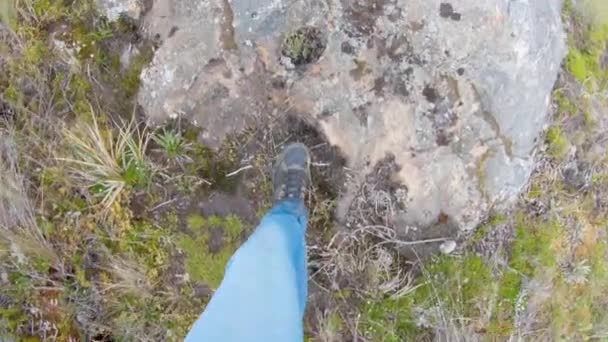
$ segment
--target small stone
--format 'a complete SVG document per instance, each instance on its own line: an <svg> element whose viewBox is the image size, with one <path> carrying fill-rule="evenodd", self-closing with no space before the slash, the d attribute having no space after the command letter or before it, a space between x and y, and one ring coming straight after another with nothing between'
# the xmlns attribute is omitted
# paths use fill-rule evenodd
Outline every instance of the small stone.
<svg viewBox="0 0 608 342"><path fill-rule="evenodd" d="M456 249L457 245L455 241L451 240L447 241L446 241L439 246L440 252L446 255L450 254Z"/></svg>
<svg viewBox="0 0 608 342"><path fill-rule="evenodd" d="M135 0L97 0L97 6L104 15L112 22L116 21L123 15L127 16L138 21L143 11L143 1Z"/></svg>

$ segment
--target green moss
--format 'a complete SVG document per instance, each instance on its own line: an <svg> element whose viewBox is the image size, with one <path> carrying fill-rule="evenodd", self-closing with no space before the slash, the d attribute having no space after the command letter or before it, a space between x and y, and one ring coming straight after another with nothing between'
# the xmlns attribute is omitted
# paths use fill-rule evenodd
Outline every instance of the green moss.
<svg viewBox="0 0 608 342"><path fill-rule="evenodd" d="M602 26L590 25L587 31L583 33L583 41L580 43L581 37L571 37L570 46L565 62L566 68L578 81L585 85L588 89L593 90L597 87L604 90L608 81L608 69L603 69L601 65L601 59L606 51L606 45L608 41L608 23Z"/></svg>
<svg viewBox="0 0 608 342"><path fill-rule="evenodd" d="M38 40L32 40L34 41L29 41L23 53L23 60L25 64L30 65L36 66L45 61L48 55L48 50L46 45L44 41Z"/></svg>
<svg viewBox="0 0 608 342"><path fill-rule="evenodd" d="M202 215L198 214L192 214L188 216L187 221L188 228L194 232L198 232L199 231L204 227L206 223L205 219Z"/></svg>
<svg viewBox="0 0 608 342"><path fill-rule="evenodd" d="M62 1L44 0L36 0L32 2L32 8L34 11L34 13L38 19L41 19L46 22L56 21L60 20L64 18L68 15L68 8L64 5Z"/></svg>
<svg viewBox="0 0 608 342"><path fill-rule="evenodd" d="M570 143L560 127L551 127L547 132L546 137L550 155L554 158L559 159L563 159L567 155Z"/></svg>
<svg viewBox="0 0 608 342"><path fill-rule="evenodd" d="M477 178L479 183L479 191L483 194L481 195L486 196L486 176L485 172L486 164L489 159L493 157L493 152L489 151L485 151L482 155L477 162L476 173Z"/></svg>
<svg viewBox="0 0 608 342"><path fill-rule="evenodd" d="M161 219L161 223L165 229L166 229L170 232L176 232L180 229L179 224L180 226L180 217L175 210L169 210L163 215ZM156 200L158 201L156 202L160 201L162 200Z"/></svg>
<svg viewBox="0 0 608 342"><path fill-rule="evenodd" d="M558 245L559 237L563 235L563 227L557 221L528 221L522 217L517 219L516 236L509 262L509 268L496 277L480 256L468 253L461 257L443 256L435 259L426 266L424 275L419 281L419 287L406 297L398 300L386 299L369 302L363 306L364 318L366 322L363 326L371 340L403 341L419 337L425 332L415 326L414 312L428 312L431 325L439 325L442 318L433 316L433 308L441 307L443 317L457 318L466 317L462 322L454 321L456 325L466 325L486 321L487 308L491 308L491 319L484 328L487 337L504 338L512 333L514 325L513 321L521 294L523 278L536 276L538 272L555 272L558 268L556 249ZM505 222L506 217L495 214L486 226L490 227ZM399 317L399 322L391 322L392 317Z"/></svg>
<svg viewBox="0 0 608 342"><path fill-rule="evenodd" d="M564 92L560 90L556 90L553 94L553 98L557 106L559 114L563 114L567 116L575 116L578 112L576 106Z"/></svg>
<svg viewBox="0 0 608 342"><path fill-rule="evenodd" d="M10 331L17 331L18 327L24 324L28 321L28 317L25 313L21 308L0 308L0 320L5 324L6 324Z"/></svg>
<svg viewBox="0 0 608 342"><path fill-rule="evenodd" d="M142 271L146 273L150 279L154 280L158 278L163 270L168 264L170 253L170 247L167 242L171 240L171 234L162 227L146 222L134 222L129 230L125 231L118 245L118 251L122 251L130 253L142 268Z"/></svg>
<svg viewBox="0 0 608 342"><path fill-rule="evenodd" d="M599 241L594 248L594 251L590 259L591 273L591 279L592 285L598 285L598 288L605 288L608 290L607 286L608 282L608 260L605 258L608 254L608 242L604 241Z"/></svg>
<svg viewBox="0 0 608 342"><path fill-rule="evenodd" d="M193 132L198 130L190 130L185 133L184 138L191 142L188 151L188 155L192 162L186 165L186 170L188 174L195 175L211 182L211 186L215 189L230 193L234 193L237 188L239 176L229 177L225 176L239 168L239 161L237 157L237 149L235 141L230 138L226 141L218 154L199 142Z"/></svg>
<svg viewBox="0 0 608 342"><path fill-rule="evenodd" d="M474 232L472 239L472 242L477 243L481 241L487 234L491 228L489 225L484 225L480 227Z"/></svg>
<svg viewBox="0 0 608 342"><path fill-rule="evenodd" d="M586 77L592 76L594 63L595 62L582 52L576 49L571 49L568 54L566 61L567 69L575 78L581 82L583 82L588 78Z"/></svg>
<svg viewBox="0 0 608 342"><path fill-rule="evenodd" d="M533 277L538 271L545 271L549 268L555 268L557 263L556 254L553 249L553 242L559 237L563 230L560 224L556 222L539 223L526 221L520 219L516 227L516 238L514 242L510 262L510 266L518 272L529 277Z"/></svg>
<svg viewBox="0 0 608 342"><path fill-rule="evenodd" d="M326 327L329 331L333 333L337 333L341 331L343 329L344 323L342 319L338 313L337 312L333 312L327 319L327 327Z"/></svg>
<svg viewBox="0 0 608 342"><path fill-rule="evenodd" d="M501 279L500 284L499 291L499 295L501 299L514 305L519 295L521 288L521 277L516 271L510 270L505 273Z"/></svg>
<svg viewBox="0 0 608 342"><path fill-rule="evenodd" d="M487 223L481 226L477 229L473 235L472 240L474 243L479 242L483 239L490 230L496 226L507 221L508 219L507 217L501 214L496 214L491 216Z"/></svg>
<svg viewBox="0 0 608 342"><path fill-rule="evenodd" d="M237 241L240 237L242 233L243 229L243 222L237 217L232 215L225 218L223 224L225 235L229 241Z"/></svg>
<svg viewBox="0 0 608 342"><path fill-rule="evenodd" d="M498 291L496 301L496 306L494 309L492 318L488 329L492 335L504 337L509 336L512 332L514 324L513 321L515 314L516 306L521 290L522 279L520 274L514 270L507 270L505 274L503 274L498 283Z"/></svg>
<svg viewBox="0 0 608 342"><path fill-rule="evenodd" d="M23 95L21 91L13 84L9 84L4 90L4 99L10 104L16 107L20 107L22 102L23 102Z"/></svg>
<svg viewBox="0 0 608 342"><path fill-rule="evenodd" d="M489 268L479 256L472 254L468 254L462 257L456 257L442 256L435 259L426 266L423 277L419 281L418 287L411 293L399 299L388 298L366 302L362 308L362 332L373 341L400 341L417 339L425 334L425 330L416 326L416 316L423 312L429 313L429 319L433 325L441 323L436 308L441 308L442 314L446 317L467 317L467 320L474 320L482 315L481 308L485 308L491 302L490 298L496 283Z"/></svg>
<svg viewBox="0 0 608 342"><path fill-rule="evenodd" d="M136 95L139 90L140 82L140 76L143 69L151 62L154 55L153 48L148 46L144 47L140 53L134 57L128 69L125 71L120 83L122 91L126 96L127 98L131 98Z"/></svg>
<svg viewBox="0 0 608 342"><path fill-rule="evenodd" d="M540 185L535 183L536 184L532 184L529 191L527 195L528 198L533 199L541 197L543 194L544 193Z"/></svg>
<svg viewBox="0 0 608 342"><path fill-rule="evenodd" d="M489 224L493 226L496 226L500 224L504 223L508 221L508 219L505 215L499 214L496 214L492 215L489 221Z"/></svg>
<svg viewBox="0 0 608 342"><path fill-rule="evenodd" d="M226 265L238 247L240 242L240 237L243 230L244 226L241 220L234 216L223 218L214 215L206 219L198 215L189 217L189 227L193 223L197 228L193 235L182 235L178 241L178 245L184 252L186 256L185 264L186 269L192 280L204 283L213 288L217 288L221 282L223 277ZM212 229L221 229L223 246L217 251L211 251L209 247L212 236Z"/></svg>
<svg viewBox="0 0 608 342"><path fill-rule="evenodd" d="M449 303L455 307L462 307L468 316L474 315L478 315L476 302L489 295L493 283L493 279L489 268L479 256L470 254L460 258L449 257L445 256L440 258L428 268L429 277L432 277L436 295L443 301Z"/></svg>
<svg viewBox="0 0 608 342"><path fill-rule="evenodd" d="M414 299L411 295L397 299L388 298L379 300L368 300L363 306L361 312L361 321L360 332L370 340L375 341L397 342L407 340L413 338L420 331L417 327L413 316L414 304Z"/></svg>

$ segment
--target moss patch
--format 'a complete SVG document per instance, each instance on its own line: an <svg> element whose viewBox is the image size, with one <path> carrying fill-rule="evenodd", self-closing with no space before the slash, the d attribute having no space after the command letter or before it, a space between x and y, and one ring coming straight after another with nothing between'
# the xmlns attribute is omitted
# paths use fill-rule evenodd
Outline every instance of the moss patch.
<svg viewBox="0 0 608 342"><path fill-rule="evenodd" d="M372 301L368 301L363 307L362 329L366 336L375 341L400 341L409 340L427 335L432 337L432 328L445 327L449 323L444 321L445 317L466 317L467 322L461 321L448 322L456 325L466 325L481 318L480 309L489 303L493 289L496 283L489 268L479 256L473 254L469 254L463 257L452 257L444 256L437 258L427 265L415 291L401 298L395 299L389 298Z"/></svg>
<svg viewBox="0 0 608 342"><path fill-rule="evenodd" d="M182 235L178 240L178 246L186 253L185 267L192 280L203 283L213 288L217 288L220 284L223 277L226 265L241 242L240 238L244 228L244 224L239 218L232 216L223 218L216 216L205 218L199 215L191 215L188 219L188 226L192 231L192 235ZM222 239L221 246L218 251L212 251L210 244L217 244L211 239ZM219 236L212 230L220 230Z"/></svg>
<svg viewBox="0 0 608 342"><path fill-rule="evenodd" d="M136 95L139 90L140 82L140 76L143 69L151 62L154 55L154 52L151 46L145 46L143 50L136 55L131 62L127 70L123 73L123 77L120 81L121 88L127 98L131 98Z"/></svg>
<svg viewBox="0 0 608 342"><path fill-rule="evenodd" d="M606 88L608 80L608 68L601 63L607 51L608 35L608 24L590 24L583 30L582 34L572 36L569 45L570 47L565 61L566 69L580 82L587 88L593 91L598 88L602 90Z"/></svg>

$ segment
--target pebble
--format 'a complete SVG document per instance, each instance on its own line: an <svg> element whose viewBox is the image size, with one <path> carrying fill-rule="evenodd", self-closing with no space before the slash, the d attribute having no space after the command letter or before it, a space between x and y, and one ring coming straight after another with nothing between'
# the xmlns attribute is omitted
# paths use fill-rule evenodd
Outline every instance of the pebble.
<svg viewBox="0 0 608 342"><path fill-rule="evenodd" d="M457 245L455 241L451 240L447 241L446 241L439 246L440 252L447 255L450 254L456 249Z"/></svg>

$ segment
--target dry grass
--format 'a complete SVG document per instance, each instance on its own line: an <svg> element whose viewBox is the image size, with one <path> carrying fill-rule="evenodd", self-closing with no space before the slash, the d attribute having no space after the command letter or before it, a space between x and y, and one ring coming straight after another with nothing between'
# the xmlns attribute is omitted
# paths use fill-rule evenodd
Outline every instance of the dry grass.
<svg viewBox="0 0 608 342"><path fill-rule="evenodd" d="M328 292L340 288L339 282L343 279L355 280L363 277L365 281L353 283L351 289L363 297L391 296L395 299L405 295L412 290L412 277L403 267L395 248L401 243L394 234L394 229L382 226L369 226L350 231L348 230L338 232L325 246L309 246L310 253L319 259L314 266L318 270L310 276L313 280L322 278Z"/></svg>
<svg viewBox="0 0 608 342"><path fill-rule="evenodd" d="M127 124L123 123L117 124L118 130L117 136L114 135L111 129L102 130L91 107L92 119L92 124L84 124L65 131L66 140L70 143L73 153L73 158L58 158L67 164L71 174L80 185L92 191L101 198L101 204L105 210L109 209L129 186L149 184L150 180L153 175L153 168L145 154L151 137L146 127L142 128L133 120Z"/></svg>

